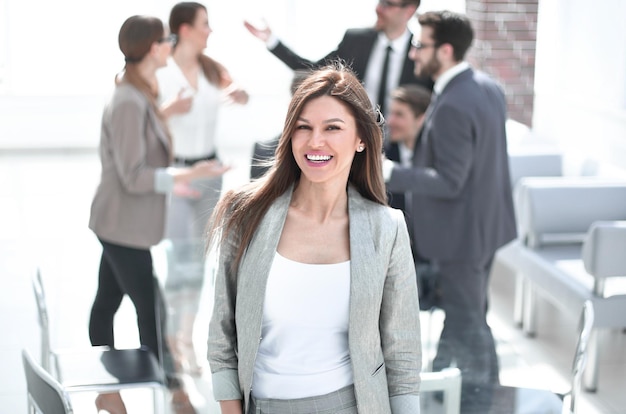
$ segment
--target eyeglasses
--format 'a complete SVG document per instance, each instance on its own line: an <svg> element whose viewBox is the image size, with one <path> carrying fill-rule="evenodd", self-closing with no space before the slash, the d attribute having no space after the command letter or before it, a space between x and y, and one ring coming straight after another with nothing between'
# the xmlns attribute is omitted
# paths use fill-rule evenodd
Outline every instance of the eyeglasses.
<svg viewBox="0 0 626 414"><path fill-rule="evenodd" d="M169 35L158 40L158 43L169 43L173 45L176 44L178 37L176 34L169 34Z"/></svg>
<svg viewBox="0 0 626 414"><path fill-rule="evenodd" d="M385 8L397 7L402 8L406 6L407 6L407 4L403 2L394 2L386 0L379 0L378 4L382 7Z"/></svg>
<svg viewBox="0 0 626 414"><path fill-rule="evenodd" d="M429 44L420 43L422 42L416 40L412 40L411 43L412 47L418 50L420 50L432 47L437 48L440 46L435 43Z"/></svg>

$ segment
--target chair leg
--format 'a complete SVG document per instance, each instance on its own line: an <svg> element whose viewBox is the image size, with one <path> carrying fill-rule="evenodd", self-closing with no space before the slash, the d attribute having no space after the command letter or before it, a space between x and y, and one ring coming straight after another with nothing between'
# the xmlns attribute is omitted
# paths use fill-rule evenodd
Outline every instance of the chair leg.
<svg viewBox="0 0 626 414"><path fill-rule="evenodd" d="M530 282L526 281L524 284L524 291L523 316L523 329L528 337L534 337L536 333L536 321L537 317L536 306L536 293L534 288Z"/></svg>
<svg viewBox="0 0 626 414"><path fill-rule="evenodd" d="M599 352L600 333L596 327L591 332L589 339L587 351L587 359L586 366L583 372L583 387L585 391L592 392L596 392L598 384Z"/></svg>
<svg viewBox="0 0 626 414"><path fill-rule="evenodd" d="M521 327L523 326L524 304L524 297L525 281L523 276L520 272L516 272L515 277L515 285L514 308L513 319L516 326Z"/></svg>
<svg viewBox="0 0 626 414"><path fill-rule="evenodd" d="M159 387L157 388L153 388L153 412L156 414L162 414L166 413L167 401L166 402L167 394L163 388Z"/></svg>
<svg viewBox="0 0 626 414"><path fill-rule="evenodd" d="M448 379L451 383L447 388L445 392L444 401L444 414L456 414L460 413L461 403L461 390L462 380L460 370L454 369L450 371Z"/></svg>
<svg viewBox="0 0 626 414"><path fill-rule="evenodd" d="M427 371L432 371L433 364L437 351L438 339L434 337L433 326L434 326L433 321L434 314L439 308L433 307L428 310L428 324L427 329L424 331L427 332L428 341L425 348L428 353L427 360L427 366L423 368Z"/></svg>

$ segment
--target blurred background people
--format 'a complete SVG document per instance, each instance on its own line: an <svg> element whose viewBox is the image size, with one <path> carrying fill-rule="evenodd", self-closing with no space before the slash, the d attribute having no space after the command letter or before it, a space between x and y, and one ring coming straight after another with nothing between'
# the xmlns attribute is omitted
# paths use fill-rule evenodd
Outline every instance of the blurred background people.
<svg viewBox="0 0 626 414"><path fill-rule="evenodd" d="M172 7L169 17L170 32L178 37L166 66L157 71L161 112L167 119L167 123L173 139L174 165L178 167L188 167L207 160L219 161L216 132L219 108L225 101L244 105L248 100L248 94L235 83L224 66L204 53L211 30L206 6L196 2L180 2ZM198 193L197 197L180 197L175 194L171 197L167 218L166 239L164 243L167 260L167 276L164 289L168 306L168 340L177 363L187 373L198 375L202 370L193 345L193 330L205 277L205 268L203 230L220 195L222 184L222 176L194 181L193 187Z"/></svg>
<svg viewBox="0 0 626 414"><path fill-rule="evenodd" d="M420 4L420 0L380 0L377 4L375 10L377 18L373 27L348 29L336 49L317 61L308 60L295 53L276 37L269 27L257 27L247 21L243 24L253 35L263 41L271 52L292 69L311 69L338 58L350 65L358 78L364 85L371 102L374 106L378 105L383 114L387 115L388 93L397 86L403 84L420 84L430 89L433 83L429 78L417 76L414 72L414 65L408 56L412 34L406 25L416 12Z"/></svg>
<svg viewBox="0 0 626 414"><path fill-rule="evenodd" d="M405 167L412 166L413 158L424 122L425 114L431 98L431 91L419 85L408 84L400 86L392 91L389 113L385 121L389 137L384 146L384 153L387 158ZM388 201L392 207L400 209L404 212L409 230L413 255L416 265L417 280L420 303L420 309L425 310L431 309L436 303L436 267L416 251L413 233L413 225L411 219L412 210L410 206L411 193L398 192L394 193L388 192Z"/></svg>
<svg viewBox="0 0 626 414"><path fill-rule="evenodd" d="M255 179L259 178L266 173L273 164L275 154L275 150L279 142L280 134L277 137L264 141L255 141L253 148L253 152L251 160L250 179ZM311 72L307 70L294 70L292 81L290 85L290 92L292 96L300 84Z"/></svg>
<svg viewBox="0 0 626 414"><path fill-rule="evenodd" d="M434 97L427 111L424 127L410 168L387 160L383 171L390 192L409 192L415 249L428 260L436 262L439 268L440 307L445 311L445 319L433 365L435 371L454 365L461 369L464 383L499 383L499 367L493 335L486 319L489 275L495 250L517 237L509 174L506 132L506 101L501 87L487 75L473 69L463 58L473 42L473 31L469 19L464 15L447 11L423 13L417 18L422 28L419 40L415 39L411 53L417 74L435 79Z"/></svg>
<svg viewBox="0 0 626 414"><path fill-rule="evenodd" d="M195 412L178 376L162 331L165 313L158 282L155 278L150 248L163 238L167 205L166 194L172 190L181 196L197 196L196 191L190 187L193 180L222 175L228 169L213 161L203 161L191 167L169 168L173 158L171 137L158 109L156 70L165 66L175 38L167 33L160 19L147 16L132 16L125 21L119 32L119 45L126 62L124 70L116 79L116 86L111 99L103 112L100 147L101 177L92 202L89 227L96 235L102 246L97 293L92 306L89 324L89 334L92 345L114 347L114 318L125 295L129 296L136 309L140 342L156 354L164 367L171 391L174 411L178 414ZM113 414L125 414L126 409L119 393L99 394L96 400L97 408Z"/></svg>
<svg viewBox="0 0 626 414"><path fill-rule="evenodd" d="M403 85L391 91L391 98L389 114L385 120L388 131L388 140L385 144L384 149L385 156L389 159L407 167L411 167L418 137L424 123L425 113L431 98L431 91L419 85ZM402 209L407 215L408 211L405 207L405 193L394 193L389 195L389 202L392 207Z"/></svg>

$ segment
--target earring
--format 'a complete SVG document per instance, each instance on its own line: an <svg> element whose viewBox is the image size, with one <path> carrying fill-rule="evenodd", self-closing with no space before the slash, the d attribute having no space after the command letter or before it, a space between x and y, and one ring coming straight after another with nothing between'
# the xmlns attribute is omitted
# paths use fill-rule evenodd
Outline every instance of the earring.
<svg viewBox="0 0 626 414"><path fill-rule="evenodd" d="M358 148L358 152L362 152L364 150L364 146L360 145Z"/></svg>

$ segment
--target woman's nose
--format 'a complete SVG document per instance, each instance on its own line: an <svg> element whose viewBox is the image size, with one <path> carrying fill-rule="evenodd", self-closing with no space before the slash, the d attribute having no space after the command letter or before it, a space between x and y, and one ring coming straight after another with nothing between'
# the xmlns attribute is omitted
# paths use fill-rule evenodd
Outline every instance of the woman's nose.
<svg viewBox="0 0 626 414"><path fill-rule="evenodd" d="M325 140L322 131L314 130L313 130L309 141L309 145L313 148L319 148L323 146L325 142Z"/></svg>

